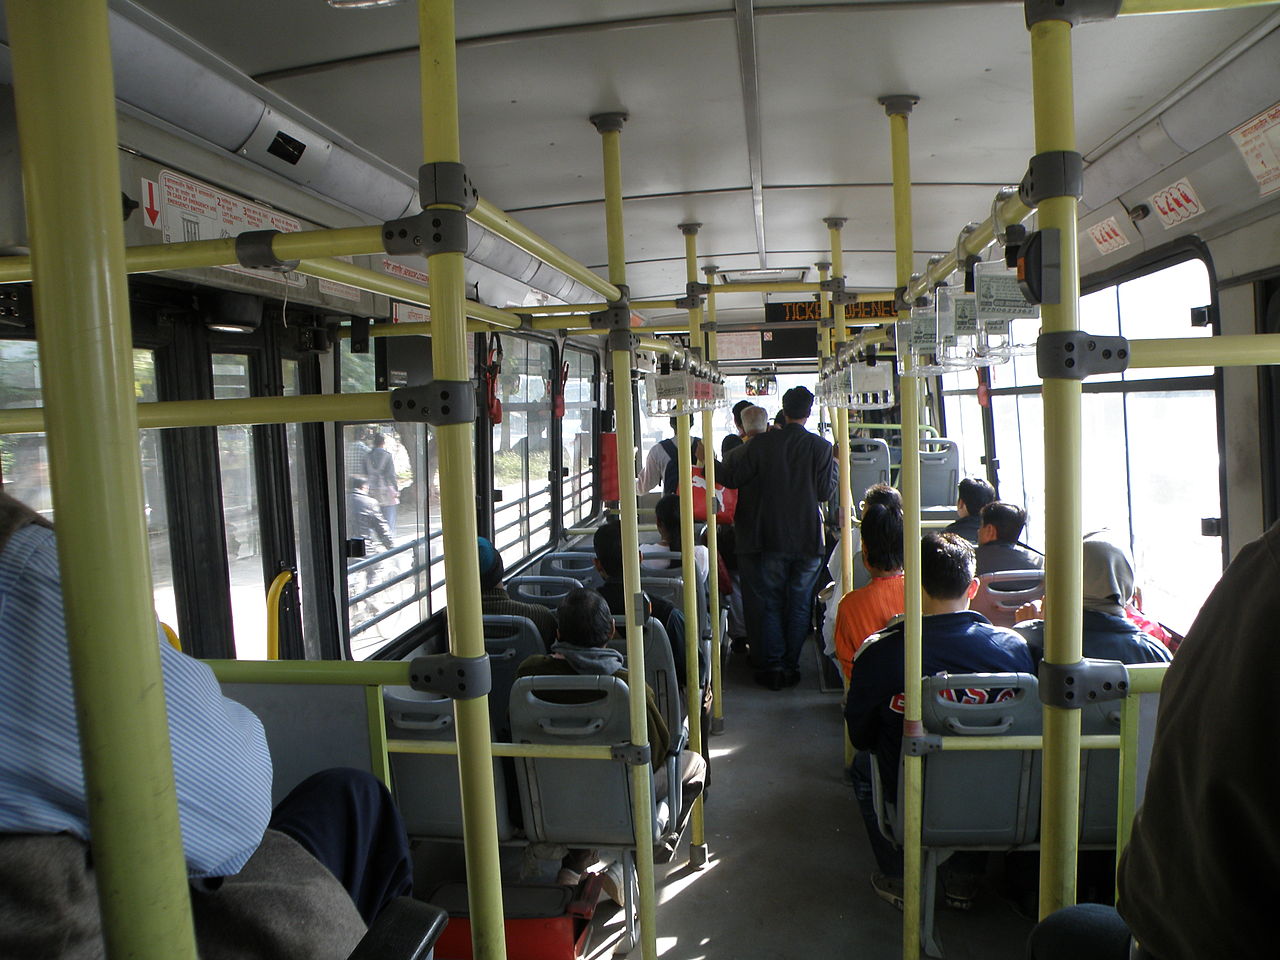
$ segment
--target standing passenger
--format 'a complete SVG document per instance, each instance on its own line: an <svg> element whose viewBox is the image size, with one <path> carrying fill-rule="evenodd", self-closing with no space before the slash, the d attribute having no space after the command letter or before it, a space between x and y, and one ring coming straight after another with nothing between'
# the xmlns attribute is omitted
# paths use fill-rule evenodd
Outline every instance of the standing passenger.
<svg viewBox="0 0 1280 960"><path fill-rule="evenodd" d="M753 406L750 400L742 400L734 404L732 411L733 420L737 432L726 436L722 442L721 451L722 458L735 448L742 445L746 436L742 415L743 411Z"/></svg>
<svg viewBox="0 0 1280 960"><path fill-rule="evenodd" d="M819 504L832 496L836 488L836 472L832 445L803 427L812 410L813 394L805 387L794 387L782 396L786 427L757 436L727 457L718 476L726 486L740 490L735 525L738 562L748 602L746 619L759 625L751 644L757 682L774 690L800 682L799 655L811 623L814 587L824 553L824 536Z"/></svg>

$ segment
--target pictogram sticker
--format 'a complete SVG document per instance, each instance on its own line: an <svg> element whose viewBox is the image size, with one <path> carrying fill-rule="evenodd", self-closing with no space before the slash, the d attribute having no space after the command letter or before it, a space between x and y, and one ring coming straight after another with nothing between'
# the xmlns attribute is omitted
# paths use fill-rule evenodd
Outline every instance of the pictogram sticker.
<svg viewBox="0 0 1280 960"><path fill-rule="evenodd" d="M1115 217L1110 217L1087 228L1088 234L1100 254L1108 254L1130 245L1130 241Z"/></svg>
<svg viewBox="0 0 1280 960"><path fill-rule="evenodd" d="M145 220L145 225L152 228L159 228L159 220L160 210L158 205L159 201L156 181L141 177L141 187L142 209Z"/></svg>
<svg viewBox="0 0 1280 960"><path fill-rule="evenodd" d="M1205 213L1205 207L1187 178L1183 178L1156 192L1148 201L1157 213L1164 227L1170 229Z"/></svg>
<svg viewBox="0 0 1280 960"><path fill-rule="evenodd" d="M1259 185L1260 196L1266 196L1280 190L1280 102L1233 130L1230 134L1253 176Z"/></svg>

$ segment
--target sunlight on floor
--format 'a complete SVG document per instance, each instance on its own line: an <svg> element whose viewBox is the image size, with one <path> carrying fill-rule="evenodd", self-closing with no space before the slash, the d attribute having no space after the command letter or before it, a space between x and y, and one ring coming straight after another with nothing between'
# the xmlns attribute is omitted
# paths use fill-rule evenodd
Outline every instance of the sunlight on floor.
<svg viewBox="0 0 1280 960"><path fill-rule="evenodd" d="M659 904L667 903L692 884L699 879L710 874L715 867L719 865L719 860L711 859L704 867L700 868L685 867L668 874L661 888L658 892L658 900Z"/></svg>

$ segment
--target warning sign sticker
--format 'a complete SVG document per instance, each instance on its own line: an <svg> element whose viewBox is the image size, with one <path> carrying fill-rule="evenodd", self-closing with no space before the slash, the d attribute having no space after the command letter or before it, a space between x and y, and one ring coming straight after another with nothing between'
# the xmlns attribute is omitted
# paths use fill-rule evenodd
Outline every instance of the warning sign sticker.
<svg viewBox="0 0 1280 960"><path fill-rule="evenodd" d="M393 310L392 323L407 323L428 322L430 318L430 311L424 306L396 301L392 305Z"/></svg>
<svg viewBox="0 0 1280 960"><path fill-rule="evenodd" d="M1088 234L1100 254L1108 254L1130 245L1130 241L1115 217L1109 217L1104 220L1087 228Z"/></svg>
<svg viewBox="0 0 1280 960"><path fill-rule="evenodd" d="M318 283L319 291L326 295L358 303L362 297L362 290L340 282L319 278ZM352 263L354 258L347 256L336 258L348 263Z"/></svg>
<svg viewBox="0 0 1280 960"><path fill-rule="evenodd" d="M1187 178L1183 178L1159 191L1149 198L1150 205L1157 213L1164 227L1170 229L1204 213L1205 207Z"/></svg>
<svg viewBox="0 0 1280 960"><path fill-rule="evenodd" d="M1229 133L1259 186L1261 197L1280 191L1280 102L1270 108Z"/></svg>
<svg viewBox="0 0 1280 960"><path fill-rule="evenodd" d="M424 271L388 258L384 257L381 262L382 271L387 274L427 286L429 279L428 274Z"/></svg>

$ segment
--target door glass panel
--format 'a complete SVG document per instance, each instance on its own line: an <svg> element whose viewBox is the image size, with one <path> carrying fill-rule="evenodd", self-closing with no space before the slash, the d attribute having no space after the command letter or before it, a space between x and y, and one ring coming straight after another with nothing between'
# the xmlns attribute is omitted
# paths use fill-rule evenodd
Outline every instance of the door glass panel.
<svg viewBox="0 0 1280 960"><path fill-rule="evenodd" d="M1212 335L1211 327L1193 327L1190 323L1190 309L1211 303L1208 269L1203 261L1196 258L1119 285L1118 292L1121 332L1127 339L1174 338L1206 338ZM1130 380L1211 375L1212 366L1196 367L1133 369L1125 371L1124 378Z"/></svg>
<svg viewBox="0 0 1280 960"><path fill-rule="evenodd" d="M217 427L219 467L224 525L225 545L230 583L235 646L237 659L265 659L267 654L265 591L263 576L253 428L248 425L225 425ZM251 396L250 357L238 354L213 354L211 358L215 399L246 398Z"/></svg>
<svg viewBox="0 0 1280 960"><path fill-rule="evenodd" d="M591 462L592 452L592 412L596 407L594 358L589 354L574 349L565 352L567 375L564 386L565 410L562 426L563 463L566 473L562 483L562 513L565 526L575 526L591 514L594 486L594 468Z"/></svg>
<svg viewBox="0 0 1280 960"><path fill-rule="evenodd" d="M144 506L150 551L155 609L160 619L176 629L177 619L171 560L163 462L161 456L160 429L139 430L140 453L144 494ZM4 491L50 519L53 515L46 434L0 435L0 471ZM0 340L0 409L42 406L40 366L36 342L31 341ZM133 350L134 394L139 401L151 402L157 399L154 354L152 350Z"/></svg>
<svg viewBox="0 0 1280 960"><path fill-rule="evenodd" d="M503 359L499 387L503 408L502 423L493 425L493 461L495 490L501 490L501 500L495 504L494 528L496 545L508 567L550 542L551 500L549 475L550 463L551 410L549 385L552 357L550 344L503 336Z"/></svg>

